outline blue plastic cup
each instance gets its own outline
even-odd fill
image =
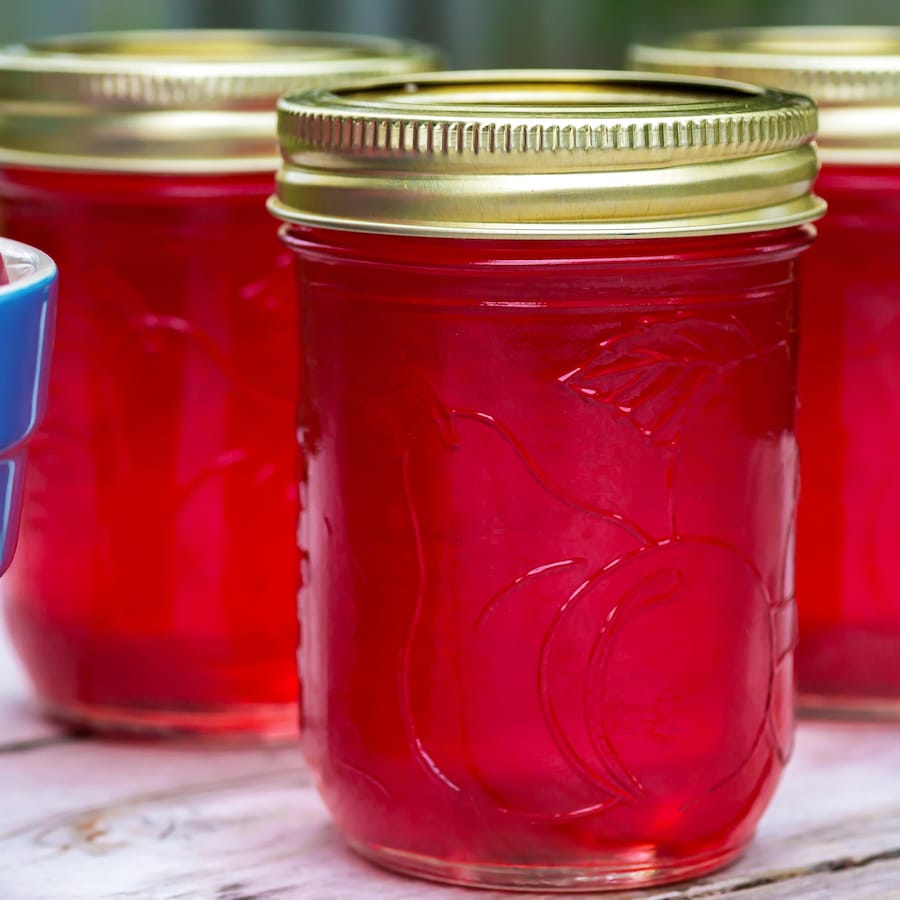
[[[52,259],[37,249],[15,241],[0,238],[0,248],[9,281],[0,286],[0,574],[6,570],[14,551],[19,527],[28,439],[40,422],[44,412],[54,325],[57,270]]]

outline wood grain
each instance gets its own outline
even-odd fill
[[[0,648],[0,900],[298,900],[409,900],[510,897],[505,894],[438,887],[392,875],[368,865],[345,850],[314,791],[296,748],[258,749],[189,744],[72,739],[33,713],[4,643]],[[605,895],[620,900],[783,900],[822,900],[900,900],[900,726],[805,723],[800,730],[795,758],[751,849],[727,871],[685,886]]]

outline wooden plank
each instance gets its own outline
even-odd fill
[[[309,782],[296,750],[219,750],[194,746],[80,742],[0,757],[0,783],[5,801],[0,810],[0,884],[8,900],[119,900],[126,897],[168,900],[187,898],[289,897],[344,900],[472,897],[470,892],[436,888],[381,872],[344,851]],[[792,775],[786,780],[749,853],[730,870],[685,887],[618,894],[620,900],[697,900],[733,894],[743,900],[773,897],[867,896],[820,893],[831,884],[856,884],[886,899],[900,882],[900,745],[896,729],[818,725],[804,726]]]
[[[805,900],[896,900],[900,895],[900,871],[895,860],[874,861],[861,868],[855,867],[795,876],[789,879],[775,882],[764,882],[731,895],[736,900],[794,900],[799,897]],[[722,898],[726,896],[714,890],[712,893],[690,895],[694,897]]]
[[[299,900],[400,900],[502,898],[509,894],[436,887],[382,872],[345,851],[310,783],[296,747],[253,749],[197,744],[57,739],[59,732],[33,715],[0,646],[0,835],[0,900],[256,900],[292,898]],[[741,900],[900,899],[900,726],[805,723],[800,732],[795,759],[750,851],[731,869],[685,886],[607,895],[622,900]],[[34,735],[31,745],[19,738]]]

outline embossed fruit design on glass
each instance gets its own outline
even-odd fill
[[[54,261],[39,249],[0,237],[0,575],[4,574],[16,547],[29,442],[44,413],[54,325],[57,271]]]
[[[750,838],[791,751],[794,623],[791,553],[797,480],[794,411],[796,263],[822,205],[809,192],[816,170],[813,105],[804,98],[705,80],[651,80],[619,74],[534,72],[437,76],[291,97],[279,107],[283,165],[271,209],[287,222],[281,234],[298,259],[304,368],[300,428],[306,458],[300,536],[305,555],[301,604],[302,745],[322,795],[350,845],[376,862],[427,878],[499,888],[585,890],[667,882],[701,874],[733,859]]]
[[[296,305],[287,256],[265,207],[277,167],[274,102],[280,92],[325,80],[424,69],[435,61],[429,49],[390,41],[287,33],[169,32],[67,38],[0,51],[0,231],[46,246],[63,270],[57,349],[46,424],[33,441],[19,556],[4,585],[6,622],[40,699],[53,714],[90,727],[282,736],[296,732],[297,451],[296,424],[298,378]]]
[[[739,30],[682,36],[663,47],[637,48],[637,63],[672,70],[713,73],[800,90],[813,96],[821,107],[819,136],[823,166],[816,188],[829,205],[816,246],[804,260],[799,377],[800,412],[798,430],[802,453],[802,488],[798,522],[797,586],[800,632],[798,671],[801,706],[812,711],[900,717],[900,562],[896,551],[900,538],[900,363],[900,276],[895,260],[900,238],[900,29],[842,28]]]

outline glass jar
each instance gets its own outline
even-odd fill
[[[797,659],[801,706],[808,711],[900,716],[900,569],[895,548],[900,540],[900,475],[894,462],[900,452],[900,273],[894,262],[900,231],[900,29],[828,27],[732,30],[680,36],[663,46],[634,48],[633,60],[640,67],[697,74],[722,75],[809,93],[821,107],[818,141],[824,165],[816,187],[829,206],[816,246],[804,261],[799,387],[801,411],[798,423],[802,455],[802,487],[798,526],[797,579],[800,637]]]
[[[277,166],[275,103],[279,92],[319,83],[429,68],[436,60],[428,48],[389,40],[308,34],[205,31],[93,35],[52,40],[0,52],[0,231],[47,248],[65,274],[47,420],[33,442],[19,555],[3,586],[10,634],[42,702],[55,715],[88,727],[277,735],[296,732],[297,449],[296,432],[297,359],[295,302],[286,257],[265,207]]]
[[[0,239],[0,575],[6,570],[12,557],[18,535],[29,440],[44,415],[49,364],[55,315],[56,266],[48,256],[35,248],[7,239]]]
[[[279,127],[284,162],[271,206],[298,261],[303,366],[300,429],[305,456],[300,537],[306,568],[301,591],[301,742],[321,793],[348,842],[367,858],[411,874],[464,884],[523,889],[584,889],[653,884],[699,875],[731,860],[749,839],[791,751],[793,614],[789,552],[796,484],[794,421],[795,266],[822,206],[809,192],[816,170],[814,105],[804,98],[713,81],[546,72],[458,73],[306,94],[281,101]]]

